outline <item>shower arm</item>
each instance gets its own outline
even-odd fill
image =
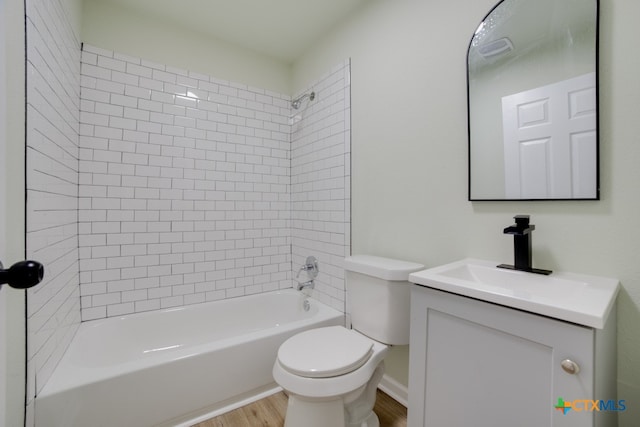
[[[313,91],[309,93],[306,93],[293,100],[291,103],[292,108],[296,109],[296,110],[300,108],[302,101],[306,98],[310,99],[308,100],[312,102],[315,98],[315,92]]]

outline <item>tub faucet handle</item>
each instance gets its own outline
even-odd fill
[[[318,261],[314,256],[308,256],[304,265],[301,266],[297,273],[296,278],[299,278],[301,272],[306,271],[309,278],[314,279],[316,278],[319,272]]]

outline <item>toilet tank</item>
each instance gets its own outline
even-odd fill
[[[345,279],[347,295],[347,307],[351,317],[352,327],[370,338],[383,343],[393,345],[409,345],[410,295],[410,284],[407,279],[410,273],[423,270],[424,266],[416,263],[368,255],[355,255],[345,259]]]

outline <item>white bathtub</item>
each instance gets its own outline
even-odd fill
[[[186,425],[235,407],[240,403],[277,390],[271,372],[278,348],[283,341],[297,332],[315,327],[344,324],[343,314],[310,298],[311,308],[306,312],[303,307],[304,294],[291,289],[178,308],[83,323],[54,373],[35,401],[36,427],[105,426],[163,426]]]

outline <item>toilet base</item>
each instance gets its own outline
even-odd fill
[[[341,398],[323,401],[315,400],[311,401],[303,397],[289,394],[288,403],[284,427],[325,427],[330,426],[341,427],[345,427],[344,403]]]
[[[336,427],[380,427],[379,419],[373,411],[363,420],[355,424],[347,424],[345,420],[344,401],[341,399],[336,399],[318,402],[317,400],[310,401],[302,397],[291,395],[289,397],[284,427],[325,427],[329,426]]]
[[[345,427],[380,427],[379,419],[378,418],[376,413],[372,411],[371,412],[367,418],[363,421],[357,424],[347,424],[347,426]]]

